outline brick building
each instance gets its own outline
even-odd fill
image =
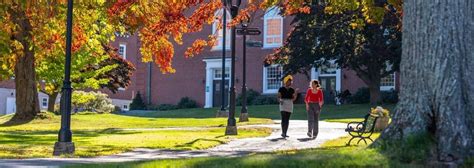
[[[200,106],[206,108],[219,106],[221,101],[222,53],[222,30],[220,30],[217,46],[206,49],[200,54],[192,58],[184,58],[186,47],[191,45],[194,40],[198,38],[204,39],[215,32],[217,22],[204,28],[202,32],[185,35],[183,39],[183,45],[175,45],[175,56],[173,60],[173,66],[177,72],[173,74],[162,74],[154,63],[142,63],[139,48],[140,42],[136,35],[125,37],[117,37],[113,45],[119,49],[119,54],[136,65],[137,70],[132,78],[132,85],[116,94],[109,94],[112,99],[124,102],[131,100],[138,91],[147,104],[176,104],[182,97],[188,97],[197,101]],[[247,42],[260,42],[264,45],[257,47],[247,47],[247,87],[263,94],[276,94],[278,89],[281,85],[280,76],[282,72],[281,66],[275,65],[268,67],[264,67],[263,62],[265,56],[273,52],[276,48],[281,46],[290,31],[292,18],[279,16],[277,8],[263,13],[257,13],[255,18],[249,27],[258,27],[263,33],[258,36],[247,36]],[[311,78],[320,80],[325,90],[341,91],[348,90],[352,93],[356,92],[358,88],[366,86],[361,79],[356,76],[354,71],[332,67],[317,67],[310,70]],[[237,95],[239,94],[242,86],[242,37],[237,34],[236,43],[236,79],[235,83]],[[300,73],[295,76],[294,87],[300,88],[300,92],[305,92],[309,83],[309,79]],[[398,80],[394,74],[389,77],[383,79],[381,90],[396,89],[396,84]],[[230,60],[230,32],[228,30],[226,46],[226,65],[225,76],[229,78]],[[119,106],[127,110],[127,103]],[[223,11],[216,11],[216,15],[221,15]],[[228,90],[228,80],[225,86]],[[229,12],[226,18],[230,18]]]
[[[218,45],[205,49],[202,53],[192,58],[184,58],[186,47],[191,45],[194,40],[198,38],[205,39],[216,31],[216,24],[205,26],[201,32],[188,34],[183,37],[183,45],[175,45],[175,56],[173,60],[173,66],[177,72],[173,74],[162,74],[157,66],[153,63],[142,63],[139,48],[141,44],[137,35],[123,36],[118,36],[112,45],[119,49],[119,54],[136,66],[131,85],[127,88],[120,89],[115,95],[106,90],[101,90],[109,95],[113,103],[124,110],[128,110],[130,102],[139,91],[146,103],[155,105],[162,104],[177,104],[182,97],[189,97],[197,102],[199,106],[207,108],[220,106],[221,99],[222,55],[222,29],[219,33]],[[263,45],[256,47],[247,47],[247,87],[263,94],[276,94],[278,89],[282,85],[280,78],[282,71],[281,66],[275,65],[268,67],[264,67],[263,62],[265,56],[273,52],[277,47],[281,46],[290,31],[292,18],[288,17],[284,18],[279,15],[277,8],[264,12],[257,13],[250,27],[258,27],[263,33],[258,36],[247,36],[248,42],[259,42]],[[352,93],[356,92],[358,88],[366,86],[361,79],[357,77],[353,71],[345,69],[338,69],[334,67],[315,67],[310,71],[311,79],[319,79],[325,91],[343,91],[347,89]],[[0,82],[0,115],[10,113],[14,104],[14,85],[11,81]],[[241,92],[242,80],[242,36],[236,36],[236,79],[235,83],[237,95]],[[399,81],[397,75],[393,75],[383,79],[381,90],[397,89]],[[309,79],[301,74],[296,74],[293,86],[303,92],[308,88]],[[228,80],[230,65],[230,31],[227,31],[226,61],[225,75]],[[41,107],[47,107],[47,97],[40,92],[39,98]],[[216,10],[216,15],[220,15],[224,12]],[[226,89],[228,89],[229,80],[226,81]],[[227,19],[231,14],[227,13]]]

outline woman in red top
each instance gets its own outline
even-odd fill
[[[315,139],[317,137],[318,133],[318,126],[320,111],[324,102],[322,89],[321,91],[319,81],[313,79],[310,83],[310,88],[307,90],[305,98],[306,108],[308,115],[308,131],[307,135],[311,138]]]

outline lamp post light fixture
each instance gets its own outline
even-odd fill
[[[250,20],[243,20],[242,23],[242,27],[236,30],[238,34],[243,36],[243,75],[242,94],[242,106],[241,113],[239,118],[240,122],[244,122],[248,121],[248,116],[247,107],[246,102],[247,104],[247,97],[246,92],[247,88],[246,83],[246,44],[247,46],[246,39],[247,35],[260,35],[261,31],[257,28],[253,27],[247,27],[250,22]]]
[[[222,66],[221,89],[220,87],[221,93],[221,107],[218,111],[216,116],[219,117],[227,117],[229,116],[229,112],[226,109],[226,99],[225,84],[226,86],[225,72],[226,66],[225,68],[226,50],[226,39],[227,15],[227,8],[226,10],[227,4],[227,0],[222,0],[223,5],[222,14],[222,25],[223,23],[222,30],[223,34],[222,43]]]
[[[72,133],[70,128],[71,116],[71,100],[72,90],[70,78],[71,64],[71,51],[72,29],[73,5],[73,0],[68,0],[67,13],[66,41],[66,48],[65,71],[65,79],[64,77],[62,92],[60,105],[61,119],[61,127],[58,136],[58,142],[56,142],[54,148],[53,155],[56,156],[64,154],[73,154],[75,150],[74,142],[73,144],[72,139]]]
[[[236,96],[235,89],[235,59],[236,55],[235,54],[236,30],[235,26],[231,26],[231,65],[230,86],[230,90],[229,113],[227,125],[225,133],[225,135],[237,135],[237,129],[235,117]],[[241,0],[236,0],[235,5],[233,1],[234,0],[227,0],[226,5],[227,8],[230,8],[230,12],[233,20],[237,17],[240,4],[241,4]]]
[[[243,71],[242,88],[241,92],[242,96],[242,101],[241,99],[242,104],[241,111],[239,119],[239,122],[247,122],[249,121],[248,117],[247,104],[247,97],[246,92],[247,88],[246,83],[246,35],[247,37],[246,33],[244,33],[242,34],[243,40]],[[243,21],[242,20],[241,29],[245,32],[247,28],[250,21],[251,20],[247,19]]]

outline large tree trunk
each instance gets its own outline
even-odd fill
[[[37,90],[36,80],[34,51],[30,44],[32,40],[32,27],[24,11],[21,10],[21,7],[17,7],[17,9],[10,10],[12,14],[13,20],[18,26],[17,29],[17,33],[13,35],[13,38],[19,41],[23,46],[23,55],[18,56],[15,66],[14,70],[15,76],[16,100],[16,112],[14,116],[10,121],[20,122],[24,122],[32,120],[40,110],[39,109],[38,91]]]
[[[54,108],[58,94],[60,93],[57,92],[55,92],[49,95],[48,96],[48,109],[46,109],[50,112],[54,112],[55,109]]]
[[[380,89],[380,82],[372,82],[372,83],[368,85],[369,90],[370,94],[370,104],[371,106],[375,106],[379,104],[381,102]]]
[[[434,158],[440,161],[456,161],[474,155],[474,85],[474,32],[474,13],[473,0],[446,0],[436,1],[423,0],[419,1],[404,1],[403,36],[403,49],[401,67],[401,84],[400,101],[398,105],[391,124],[381,135],[381,141],[397,141],[412,136],[416,136],[427,132],[435,137]]]
[[[381,102],[380,89],[380,83],[381,79],[380,74],[376,74],[381,72],[380,71],[377,67],[375,71],[369,71],[368,73],[364,72],[361,71],[363,70],[357,70],[356,68],[355,72],[357,73],[357,76],[361,78],[368,87],[369,89],[370,99],[370,105],[373,106],[377,105]]]
[[[11,121],[29,121],[33,119],[39,111],[39,104],[37,87],[35,78],[36,76],[34,66],[34,54],[30,51],[25,51],[25,55],[19,58],[18,59],[15,66],[15,77],[16,99],[16,112]],[[25,48],[29,48],[26,45]]]

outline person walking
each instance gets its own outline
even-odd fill
[[[308,119],[308,131],[307,135],[314,140],[317,136],[319,131],[319,118],[321,109],[324,103],[323,94],[323,92],[321,88],[318,80],[312,80],[310,83],[310,88],[307,90],[305,98],[306,107]]]
[[[281,114],[281,122],[282,132],[281,136],[284,138],[290,137],[287,135],[287,131],[289,126],[289,120],[291,115],[293,111],[293,101],[295,101],[297,97],[296,93],[297,93],[298,89],[294,89],[291,87],[293,80],[293,78],[290,74],[283,79],[284,86],[279,88],[278,93],[278,97],[280,104],[279,106]]]

